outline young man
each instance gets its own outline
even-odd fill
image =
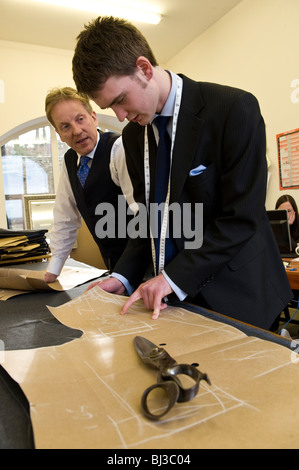
[[[161,160],[155,161],[155,139],[158,140],[154,119],[157,114],[170,116],[168,131],[172,140],[170,180],[165,204],[178,203],[182,214],[192,207],[191,222],[196,221],[196,212],[199,202],[203,205],[202,231],[203,239],[201,246],[187,246],[186,226],[182,225],[181,235],[171,239],[163,236],[166,250],[169,243],[174,242],[175,253],[170,261],[163,262],[164,248],[161,254],[161,262],[155,276],[146,282],[141,282],[150,256],[156,257],[151,239],[142,238],[130,239],[122,256],[116,265],[112,277],[100,284],[102,288],[111,292],[123,292],[130,287],[135,290],[122,309],[123,315],[134,301],[142,298],[148,308],[153,310],[153,318],[157,318],[161,309],[167,308],[163,298],[175,291],[179,299],[184,299],[226,315],[263,328],[270,328],[291,298],[292,294],[265,210],[267,171],[265,152],[265,128],[257,100],[249,93],[242,90],[210,83],[196,82],[182,75],[176,75],[159,67],[146,40],[134,26],[123,20],[111,17],[102,17],[92,22],[80,33],[73,58],[73,76],[78,89],[85,92],[103,109],[110,107],[119,119],[130,121],[123,131],[123,140],[128,168],[132,183],[136,202],[145,205],[154,200],[155,167],[161,168]]]
[[[59,274],[76,240],[82,217],[85,221],[99,248],[107,268],[112,269],[123,251],[127,242],[127,238],[102,238],[96,227],[97,222],[100,218],[96,213],[96,206],[101,203],[111,203],[115,209],[115,222],[117,234],[118,208],[118,198],[125,194],[128,204],[134,204],[132,193],[132,186],[127,170],[121,138],[117,133],[99,131],[97,124],[97,117],[91,106],[87,95],[81,94],[71,87],[51,89],[46,98],[45,105],[47,118],[61,138],[70,148],[64,156],[54,209],[54,225],[50,235],[52,255],[45,277],[46,282],[53,282]],[[81,156],[88,156],[87,171],[88,176],[83,186],[80,182],[78,172]]]

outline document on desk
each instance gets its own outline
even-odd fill
[[[102,276],[106,271],[101,269],[86,267],[72,267],[64,266],[60,275],[56,281],[48,284],[44,280],[45,271],[38,271],[14,268],[0,268],[0,301],[4,301],[14,296],[36,291],[63,291],[71,289],[77,286]]]

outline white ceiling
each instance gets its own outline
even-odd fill
[[[33,0],[0,0],[0,40],[13,41],[50,47],[73,50],[76,43],[76,37],[86,24],[98,15],[93,14],[67,8],[63,8],[37,3]],[[149,42],[159,63],[165,63],[233,8],[243,0],[137,0],[138,7],[143,3],[152,5],[158,8],[163,15],[163,19],[159,25],[146,25],[139,23],[135,23],[145,36]]]

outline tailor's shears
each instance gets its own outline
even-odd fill
[[[160,419],[173,407],[176,402],[184,402],[192,400],[198,392],[200,380],[204,380],[210,385],[210,380],[206,373],[202,373],[197,369],[195,365],[183,364],[178,364],[167,352],[164,348],[157,346],[145,338],[137,335],[134,340],[134,345],[137,352],[144,363],[152,366],[159,370],[157,383],[151,386],[145,390],[142,396],[141,403],[143,411],[148,418],[154,420]],[[166,406],[161,409],[151,411],[148,402],[149,394],[154,390],[160,388],[166,393],[167,399]],[[192,387],[184,388],[178,375],[184,375],[192,378]],[[160,407],[154,404],[155,409]]]

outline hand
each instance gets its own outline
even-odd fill
[[[44,276],[44,281],[47,283],[51,283],[55,281],[56,281],[56,280],[58,276],[52,273],[48,272],[46,272]]]
[[[155,319],[159,318],[160,311],[166,308],[167,304],[161,301],[163,298],[168,295],[173,291],[163,275],[164,274],[159,274],[159,275],[140,285],[136,291],[132,294],[124,305],[120,314],[124,315],[127,311],[130,306],[139,299],[143,298],[145,306],[149,309],[153,310],[152,318]]]
[[[124,294],[125,290],[125,288],[123,284],[118,279],[111,277],[109,277],[109,278],[91,283],[86,290],[87,291],[91,289],[96,286],[98,286],[105,291],[108,292],[120,295]]]

